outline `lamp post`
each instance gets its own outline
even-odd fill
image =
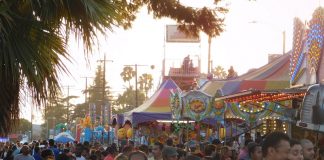
[[[153,65],[143,65],[135,64],[133,65],[123,65],[126,66],[134,66],[135,68],[135,108],[138,107],[138,91],[137,87],[138,89],[137,84],[138,83],[137,80],[138,82],[137,75],[138,74],[137,71],[138,66],[150,66],[152,70],[153,69],[156,67]]]
[[[286,42],[286,31],[285,30],[281,30],[282,32],[282,50],[283,54],[285,54],[285,50],[286,46],[285,48]],[[262,22],[256,21],[255,20],[253,21],[248,22],[248,23],[255,24],[264,24]],[[272,26],[274,25],[269,24]]]

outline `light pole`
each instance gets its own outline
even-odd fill
[[[285,50],[286,46],[285,48],[286,42],[286,31],[285,30],[281,30],[282,32],[282,48],[283,54],[285,54]],[[255,20],[253,21],[248,22],[248,23],[255,24],[264,24],[262,22],[256,21]],[[274,25],[269,24],[272,26]]]
[[[138,91],[137,87],[138,89],[137,84],[138,83],[137,80],[138,82],[137,76],[138,72],[137,74],[137,67],[140,66],[150,66],[152,70],[153,69],[156,67],[153,65],[143,65],[135,64],[133,65],[123,65],[126,66],[134,66],[135,68],[135,108],[139,107],[138,106]]]

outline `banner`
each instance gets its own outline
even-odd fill
[[[103,112],[103,118],[102,116],[103,120],[103,125],[108,124],[106,123],[111,124],[111,104],[110,103],[106,103],[103,108],[104,109]]]
[[[198,43],[200,42],[200,38],[199,37],[195,37],[188,35],[187,35],[183,32],[179,30],[178,29],[178,25],[166,25],[166,42],[182,42],[183,44],[183,42],[187,43],[185,42],[192,43]]]

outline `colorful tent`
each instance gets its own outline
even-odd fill
[[[163,82],[158,90],[154,93],[152,97],[151,97],[140,106],[126,113],[125,114],[126,119],[130,119],[134,124],[153,120],[170,120],[171,118],[171,113],[170,115],[171,110],[170,105],[170,96],[171,92],[169,91],[179,89],[175,82],[171,79],[168,79]]]
[[[55,135],[54,140],[55,142],[64,143],[73,142],[75,140],[71,135],[70,133],[66,132],[63,132],[59,133],[56,137]]]
[[[222,95],[229,95],[240,92],[246,90],[255,89],[259,90],[274,89],[281,89],[290,87],[289,76],[289,62],[290,54],[287,53],[279,57],[273,61],[257,69],[255,69],[238,77],[234,79],[228,80],[213,80],[207,82],[199,89],[210,95],[216,95],[217,90],[221,90]]]
[[[240,76],[233,79],[227,80],[214,80],[206,82],[200,89],[206,93],[216,97],[225,96],[235,96],[240,95],[243,91],[264,90],[275,90],[282,89],[290,87],[289,76],[289,64],[290,52],[275,59],[269,63],[257,69],[250,70],[250,71]],[[256,114],[251,114],[250,111],[246,114],[244,111],[240,111],[239,105],[227,103],[226,112],[224,118],[228,121],[234,120],[238,122],[244,120],[248,120],[248,122],[254,122],[262,118],[269,117],[270,112],[265,112],[257,111]],[[235,131],[234,136],[244,131],[238,128],[238,131]],[[271,112],[271,117],[275,114]],[[223,122],[225,125],[227,124]]]

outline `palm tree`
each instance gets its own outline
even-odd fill
[[[120,73],[120,75],[122,78],[124,82],[128,82],[128,87],[131,87],[130,80],[134,77],[135,77],[136,74],[132,67],[128,66],[126,66],[123,68],[123,72]]]
[[[127,16],[119,14],[126,11],[118,5],[110,1],[100,0],[75,0],[77,1],[63,0],[59,1],[53,0],[10,0],[10,1],[0,1],[0,62],[1,66],[0,79],[0,86],[1,90],[0,97],[0,104],[1,110],[0,115],[0,134],[7,134],[10,130],[12,125],[11,120],[17,120],[19,117],[19,107],[20,93],[24,90],[29,90],[34,100],[39,104],[45,102],[48,98],[56,96],[59,91],[58,72],[62,72],[69,73],[62,62],[62,58],[69,58],[66,48],[66,43],[65,39],[72,30],[77,37],[81,36],[86,47],[86,51],[91,51],[91,45],[96,35],[95,31],[99,31],[103,32],[107,29],[111,29],[113,25],[129,26],[128,21],[126,24]]]
[[[61,59],[69,59],[66,41],[70,33],[74,33],[76,39],[81,39],[85,47],[85,53],[91,53],[92,44],[94,44],[98,32],[104,33],[108,30],[112,30],[113,26],[120,26],[126,29],[131,27],[131,23],[136,17],[135,15],[140,7],[147,3],[148,11],[153,11],[154,17],[158,18],[165,17],[170,17],[176,20],[185,31],[191,32],[197,36],[200,30],[211,36],[216,36],[222,31],[223,19],[217,17],[217,13],[227,11],[221,7],[210,10],[206,8],[198,9],[183,6],[176,0],[135,0],[131,1],[121,0],[0,0],[0,63],[1,67],[0,72],[0,134],[6,135],[12,127],[12,125],[19,117],[19,106],[20,94],[25,91],[29,91],[37,105],[43,104],[47,99],[54,98],[59,93],[58,72],[64,72],[68,74],[68,71]],[[191,27],[183,27],[187,25],[191,25]]]
[[[151,88],[152,90],[153,84],[153,78],[151,74],[143,73],[145,74],[142,74],[139,78],[140,90],[144,91],[145,95],[145,99],[149,98],[148,97],[148,92]]]
[[[214,75],[216,79],[226,79],[227,78],[227,74],[224,68],[220,66],[219,66],[215,67],[215,68],[212,72]]]

